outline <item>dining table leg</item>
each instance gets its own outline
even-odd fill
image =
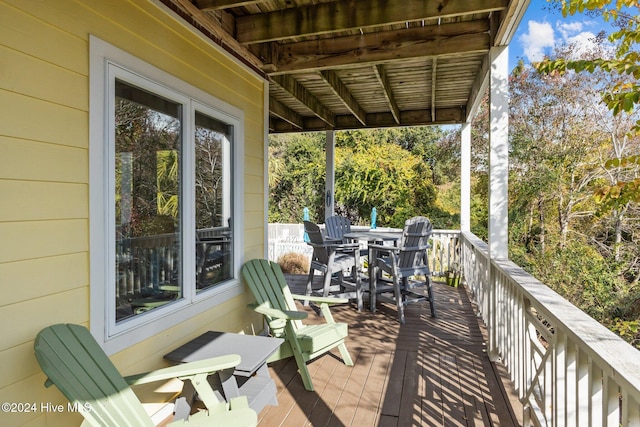
[[[377,276],[378,273],[377,268],[376,258],[377,254],[374,248],[369,247],[369,263],[368,267],[369,273],[369,297],[370,311],[375,313],[376,309],[376,298]]]

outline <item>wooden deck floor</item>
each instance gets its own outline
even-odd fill
[[[431,318],[428,303],[412,304],[407,309],[406,324],[401,327],[397,320],[395,308],[381,303],[376,313],[365,311],[358,314],[353,305],[335,306],[332,310],[337,321],[349,323],[349,335],[347,345],[356,366],[348,367],[342,363],[338,352],[317,358],[308,365],[313,378],[315,392],[305,391],[293,358],[269,365],[278,389],[278,406],[268,406],[259,415],[259,427],[287,426],[513,426],[522,424],[520,407],[515,394],[500,376],[504,369],[499,365],[491,363],[484,350],[483,330],[462,287],[454,288],[434,282],[438,318]],[[299,276],[289,276],[291,287],[295,293],[305,280]],[[309,321],[323,321],[309,308]]]

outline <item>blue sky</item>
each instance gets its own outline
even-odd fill
[[[603,29],[609,34],[613,31],[611,25],[600,18],[595,18],[580,14],[564,18],[559,10],[550,10],[549,5],[546,0],[531,0],[529,7],[509,47],[510,70],[516,65],[519,59],[523,59],[527,63],[541,60],[545,54],[551,53],[554,46],[570,43],[577,43],[586,49],[592,44],[591,39]]]

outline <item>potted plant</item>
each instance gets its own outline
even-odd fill
[[[458,287],[460,282],[461,274],[460,267],[458,263],[452,263],[449,267],[447,271],[446,282],[447,280],[447,285],[454,287]]]

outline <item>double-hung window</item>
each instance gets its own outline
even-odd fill
[[[237,277],[241,231],[235,218],[240,217],[242,135],[243,119],[241,112],[209,95],[99,40],[92,38],[92,69],[91,158],[91,326],[95,335],[102,336],[105,347],[113,353],[237,295],[241,290]]]

